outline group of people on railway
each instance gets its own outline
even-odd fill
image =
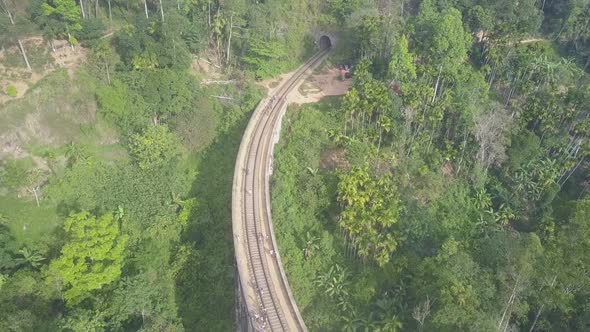
[[[268,317],[266,308],[263,306],[262,301],[262,294],[263,296],[264,292],[262,289],[257,286],[256,287],[257,291],[260,296],[259,305],[260,309],[261,307],[260,314],[254,312],[254,316],[256,324],[257,324],[260,331],[263,332],[268,323]]]
[[[270,103],[265,107],[264,112],[265,114],[269,112],[277,103],[280,100],[284,102],[286,102],[286,96],[281,97],[279,98],[275,95],[273,95],[271,99],[271,103]]]

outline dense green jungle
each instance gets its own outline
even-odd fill
[[[590,331],[590,0],[0,0],[0,331],[234,331],[238,328],[236,280],[231,203],[236,156],[250,116],[278,75],[294,70],[318,51],[318,35],[330,35],[334,45],[327,59],[311,76],[346,65],[351,67],[350,88],[344,95],[325,97],[315,103],[289,105],[275,151],[271,190],[272,215],[279,253],[296,302],[309,331]]]

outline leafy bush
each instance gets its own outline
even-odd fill
[[[6,89],[6,94],[11,97],[16,97],[17,95],[17,88],[13,85],[9,85]]]
[[[283,43],[276,41],[266,41],[259,39],[250,39],[250,48],[247,56],[243,58],[243,61],[250,66],[254,72],[257,79],[263,79],[275,76],[281,72],[283,68],[283,64],[282,60],[287,56],[287,51]]]
[[[95,40],[99,38],[104,34],[106,30],[106,26],[100,19],[94,18],[90,18],[81,21],[82,28],[80,31],[76,32],[75,37],[82,42]]]
[[[12,189],[16,189],[24,185],[26,181],[27,172],[30,167],[30,163],[28,160],[20,159],[18,160],[11,160],[7,161],[3,168],[2,177],[0,180],[1,185]]]

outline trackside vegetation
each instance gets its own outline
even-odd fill
[[[380,3],[359,15],[348,57],[354,61],[352,88],[341,98],[289,109],[275,159],[275,173],[272,180],[273,214],[282,259],[297,302],[309,330],[350,331],[577,331],[589,329],[588,300],[590,293],[588,274],[589,203],[589,87],[585,32],[580,24],[589,7],[586,1],[426,1]]]

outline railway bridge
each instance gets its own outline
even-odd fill
[[[272,172],[272,158],[274,146],[279,139],[281,120],[286,111],[288,94],[326,58],[332,46],[332,42],[329,36],[323,35],[318,40],[319,51],[287,78],[257,106],[243,135],[235,165],[232,193],[232,224],[237,272],[237,282],[238,296],[236,310],[239,331],[307,331],[306,327],[292,295],[282,264],[273,230],[270,200],[270,186],[269,179]]]

